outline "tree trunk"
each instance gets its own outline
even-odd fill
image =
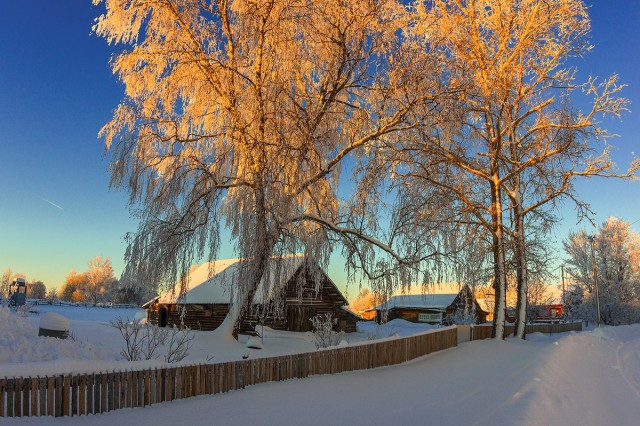
[[[524,218],[522,206],[518,194],[514,204],[515,228],[515,247],[516,267],[517,289],[516,323],[515,332],[515,337],[522,339],[526,339],[526,323],[528,278],[527,269],[527,261],[525,240],[524,227]]]
[[[267,270],[269,260],[272,255],[276,239],[269,228],[264,192],[261,188],[255,190],[256,206],[252,219],[254,229],[252,241],[244,242],[242,249],[242,257],[246,261],[241,265],[238,277],[239,281],[235,287],[238,291],[234,301],[235,306],[230,312],[233,316],[233,335],[236,339],[240,331],[244,315],[252,308],[253,298],[264,275]]]
[[[491,186],[492,194],[492,218],[494,229],[494,234],[493,239],[494,245],[493,249],[495,268],[495,292],[494,315],[492,337],[495,339],[504,340],[504,333],[505,313],[506,305],[506,280],[505,261],[504,236],[502,218],[502,210],[501,193],[497,176],[495,176]]]

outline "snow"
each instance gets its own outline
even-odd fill
[[[229,304],[231,299],[231,285],[239,272],[240,259],[224,259],[205,263],[192,270],[187,279],[186,293],[179,297],[179,283],[176,287],[177,291],[170,291],[159,296],[159,303],[200,304]],[[305,256],[299,254],[270,259],[271,266],[268,278],[261,280],[254,296],[254,303],[262,303],[270,299],[272,293],[289,280],[293,274],[302,264]]]
[[[224,425],[306,425],[349,424],[353,425],[402,424],[554,425],[637,425],[640,413],[640,324],[552,335],[533,332],[526,341],[511,339],[504,341],[488,340],[462,343],[458,347],[435,353],[397,366],[256,385],[239,391],[159,404],[144,408],[125,409],[99,415],[67,418],[31,418],[11,419],[13,425],[75,425],[152,424],[156,426],[207,422]],[[265,330],[264,350],[247,349],[244,342],[227,342],[225,336],[210,332],[201,332],[196,336],[193,358],[211,350],[217,358],[241,359],[246,352],[249,357],[268,356],[285,351],[304,351],[313,346],[304,333],[287,333]],[[21,319],[13,313],[9,318],[6,310],[0,310],[1,336],[0,348],[5,348],[9,334],[24,335],[38,318]],[[71,331],[84,335],[83,323],[93,323],[93,331],[112,344],[116,341],[98,321],[74,319],[72,315],[64,315],[71,318]],[[349,344],[367,344],[366,330],[376,329],[374,325],[361,323],[358,333],[349,334]],[[390,326],[403,334],[409,332],[410,326],[398,320]],[[100,367],[106,362],[97,357],[85,363]],[[40,337],[55,347],[65,341]],[[43,363],[31,368],[33,375],[43,368]],[[88,313],[102,316],[99,307]],[[7,361],[2,358],[2,376]]]
[[[123,360],[120,352],[125,343],[118,330],[108,324],[117,317],[127,320],[144,317],[145,310],[131,309],[40,305],[36,308],[39,313],[23,318],[6,308],[0,308],[0,377],[10,377],[80,373],[89,373],[95,371],[116,371],[128,369],[141,369],[166,365],[163,360],[166,350],[160,351],[157,359],[133,362]],[[266,357],[315,351],[314,339],[311,333],[284,332],[265,327],[262,331],[263,338],[250,341],[248,336],[240,336],[239,342],[232,338],[224,325],[213,331],[192,331],[194,338],[188,356],[181,364],[235,361],[243,358],[248,350],[249,358]],[[361,332],[346,335],[344,344],[363,344],[374,338],[384,338],[397,334],[407,336],[430,328],[398,320],[383,327],[370,323],[363,323]],[[38,336],[38,326],[45,318],[58,315],[69,320],[70,338],[65,340]],[[380,329],[376,334],[368,331],[373,327]],[[254,347],[248,349],[247,343]]]
[[[458,294],[432,294],[410,295],[397,295],[392,297],[386,302],[375,307],[376,310],[390,309],[395,307],[410,308],[421,308],[444,309],[453,302],[457,295]]]
[[[54,312],[48,312],[42,316],[39,324],[41,329],[56,331],[68,331],[70,327],[70,323],[68,319],[61,315]]]

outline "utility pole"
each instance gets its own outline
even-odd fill
[[[593,267],[594,280],[595,286],[597,314],[597,324],[600,328],[600,307],[599,294],[598,279],[596,262],[594,250],[594,236],[590,236],[589,239],[591,243],[591,251]]]
[[[562,305],[564,306],[566,303],[565,284],[564,271],[564,264],[562,264],[561,266],[561,270],[562,288]]]

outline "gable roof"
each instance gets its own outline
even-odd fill
[[[410,308],[433,309],[446,309],[455,299],[458,294],[454,293],[455,294],[434,294],[412,295],[397,295],[392,297],[387,301],[375,307],[374,310],[386,310],[394,308]]]
[[[179,286],[173,291],[166,292],[159,296],[158,303],[165,304],[230,304],[233,284],[237,280],[241,264],[241,259],[226,259],[205,263],[192,270],[187,278],[187,283],[184,294],[179,295]],[[305,264],[305,257],[301,254],[296,254],[279,257],[274,257],[269,260],[269,270],[268,277],[263,277],[259,284],[253,299],[253,303],[264,303],[270,301],[274,295],[286,285],[297,271]],[[347,302],[336,287],[331,296]],[[335,284],[325,275],[326,278],[334,288]],[[313,272],[322,271],[316,265]]]

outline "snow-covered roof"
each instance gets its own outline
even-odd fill
[[[241,264],[240,259],[225,259],[205,263],[192,270],[187,278],[187,282],[184,294],[180,296],[179,282],[175,290],[164,293],[159,296],[158,303],[165,304],[175,303],[180,304],[230,304],[233,283],[237,280]],[[297,254],[270,259],[268,279],[262,279],[253,298],[254,303],[263,303],[269,300],[274,293],[285,285],[304,262],[304,255]]]
[[[412,308],[435,309],[444,309],[450,305],[455,300],[457,293],[452,294],[433,294],[411,295],[397,295],[392,297],[386,302],[379,305],[374,308],[376,310],[387,310],[393,308]]]

